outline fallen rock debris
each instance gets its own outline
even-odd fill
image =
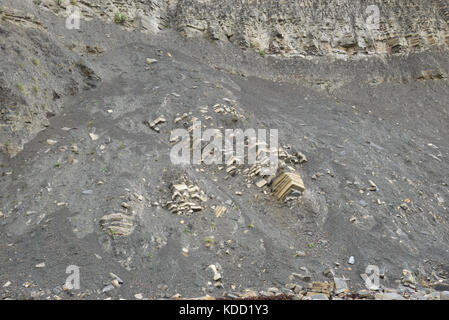
[[[164,116],[160,116],[154,120],[147,121],[148,126],[152,129],[157,132],[160,132],[160,126],[157,125],[162,124],[166,122],[166,118],[165,120]]]
[[[171,200],[166,202],[166,208],[171,212],[179,215],[188,214],[192,214],[193,212],[200,211],[204,209],[201,203],[207,201],[207,198],[203,191],[202,192],[198,186],[192,184],[188,185],[184,183],[177,184],[173,184],[172,189],[172,195]]]
[[[299,175],[295,173],[283,173],[273,181],[272,187],[272,191],[280,200],[284,200],[288,195],[292,195],[301,194],[305,191],[305,189],[303,181]]]

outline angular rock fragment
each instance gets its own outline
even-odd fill
[[[220,273],[218,272],[217,267],[216,265],[210,265],[209,264],[208,269],[211,269],[213,273],[213,280],[215,281],[219,281],[221,278],[222,277]]]
[[[301,152],[297,152],[295,155],[297,158],[300,164],[304,163],[308,161],[306,156],[302,153]]]
[[[166,122],[166,118],[165,120],[164,116],[161,116],[152,121],[147,121],[148,126],[155,131],[158,132],[160,131],[160,129],[158,125]]]
[[[305,190],[304,184],[302,178],[298,174],[294,173],[283,173],[273,181],[272,186],[272,191],[280,200],[284,200],[288,196],[292,194],[302,194]]]
[[[327,295],[325,296],[329,296],[332,290],[334,285],[333,283],[325,282],[313,282],[310,286],[310,291],[316,293],[321,293]]]
[[[53,145],[57,143],[57,141],[56,140],[48,139],[47,138],[46,143],[49,145]]]
[[[237,167],[235,166],[231,166],[227,168],[226,171],[226,172],[232,176],[236,175],[237,171]]]
[[[256,186],[260,188],[265,187],[263,186],[267,185],[267,181],[264,179],[259,180],[257,183],[256,181]]]
[[[402,272],[401,282],[404,286],[408,286],[412,288],[413,288],[416,286],[417,282],[413,273],[410,271],[406,269],[405,268]]]
[[[375,300],[404,300],[406,299],[397,293],[391,292],[389,293],[379,293],[375,295]]]
[[[352,255],[348,260],[348,264],[354,264],[355,263],[355,259]]]
[[[129,236],[133,232],[134,228],[134,217],[126,215],[119,213],[112,213],[114,214],[105,215],[100,219],[100,223],[104,230],[105,230],[112,234],[116,235]]]
[[[334,278],[335,291],[334,289],[334,291],[336,295],[346,295],[349,291],[346,281],[346,279],[340,278]]]
[[[307,295],[307,297],[311,300],[330,300],[327,298],[329,297],[324,294],[312,292],[308,292]]]
[[[186,113],[185,113],[181,116],[177,117],[174,119],[174,123],[179,123],[177,122],[184,120],[187,116],[188,118],[188,114]]]
[[[377,185],[371,180],[369,180],[370,186],[367,190],[372,191],[377,191]]]
[[[150,65],[155,63],[159,61],[158,60],[149,58],[146,58],[146,63]]]
[[[227,211],[227,208],[223,206],[217,206],[215,210],[215,213],[216,217],[220,217],[225,215]]]

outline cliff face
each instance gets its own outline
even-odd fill
[[[447,1],[395,0],[379,1],[342,0],[334,1],[320,0],[290,1],[286,0],[254,1],[227,1],[223,2],[190,0],[179,2],[177,13],[177,27],[188,36],[200,33],[214,39],[229,40],[245,47],[254,46],[271,54],[291,54],[314,55],[341,54],[382,54],[420,51],[439,46],[447,48],[449,44],[449,20]]]
[[[93,1],[78,1],[84,17],[88,19],[99,17],[113,22],[115,13],[120,12],[127,16],[126,28],[154,32],[172,26],[187,37],[205,37],[215,40],[229,41],[243,48],[255,48],[263,54],[304,55],[348,55],[393,54],[419,52],[437,48],[449,48],[449,17],[448,0],[375,0],[371,1],[359,0],[263,0],[240,0],[222,1],[200,0],[113,0],[107,1],[95,0]],[[53,0],[42,0],[42,4],[57,12],[61,12],[69,2],[63,0],[59,5]]]

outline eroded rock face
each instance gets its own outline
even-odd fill
[[[74,96],[80,91],[93,88],[100,79],[77,55],[71,53],[49,35],[44,24],[31,14],[27,12],[7,7],[1,7],[2,13],[2,24],[0,24],[0,57],[2,64],[0,71],[0,150],[12,158],[21,151],[24,145],[40,131],[48,125],[49,119],[62,111],[63,96]]]
[[[186,37],[206,37],[214,40],[229,41],[243,48],[253,48],[264,54],[293,56],[298,55],[310,56],[323,55],[365,55],[376,54],[381,55],[419,52],[438,47],[449,48],[449,12],[447,1],[441,0],[377,0],[369,2],[358,0],[238,0],[222,1],[200,0],[172,0],[168,1],[156,0],[98,0],[88,1],[80,0],[77,4],[84,19],[89,20],[98,18],[115,23],[115,14],[125,15],[125,21],[119,22],[127,29],[155,32],[172,26]],[[71,1],[63,0],[58,3],[53,0],[42,0],[41,4],[56,13],[66,15],[66,9]]]
[[[381,54],[411,52],[416,52],[439,46],[449,47],[449,13],[446,2],[441,0],[428,1],[388,0],[367,2],[358,0],[340,0],[336,1],[318,0],[303,0],[299,1],[281,0],[255,1],[245,0],[220,2],[199,0],[178,1],[176,13],[176,28],[187,36],[204,35],[213,39],[228,40],[243,47],[253,47],[270,54],[300,55],[357,54]]]
[[[79,8],[82,18],[86,20],[101,19],[109,22],[122,24],[128,29],[134,29],[146,32],[156,32],[161,29],[167,28],[169,24],[168,14],[170,1],[154,0],[91,0],[87,1],[81,0],[75,5]],[[71,2],[67,0],[56,1],[52,0],[42,0],[41,5],[51,10],[55,13],[62,15],[67,15],[70,11]],[[123,20],[117,21],[116,14],[123,16]]]

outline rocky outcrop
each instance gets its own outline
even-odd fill
[[[0,26],[0,53],[2,64],[0,72],[0,150],[12,157],[22,150],[23,145],[49,124],[48,119],[59,113],[62,108],[64,96],[72,96],[83,90],[89,89],[96,86],[99,78],[89,66],[81,59],[48,35],[45,25],[31,14],[20,10],[3,7],[1,13],[3,17]]]
[[[87,20],[100,19],[110,23],[119,23],[128,29],[134,29],[146,32],[156,32],[169,26],[169,19],[168,14],[170,1],[152,0],[88,0],[80,0],[73,2],[66,0],[54,1],[56,0],[41,0],[39,4],[55,13],[66,16],[72,12],[70,6],[75,5],[80,10],[81,18]],[[117,15],[120,15],[121,19],[116,19]]]
[[[325,55],[346,56],[397,54],[419,52],[432,49],[449,47],[449,12],[447,1],[441,0],[422,1],[418,0],[378,0],[369,2],[358,0],[340,0],[336,1],[318,0],[241,0],[221,1],[199,0],[172,0],[168,1],[154,0],[99,0],[87,1],[81,0],[76,2],[81,11],[82,17],[88,20],[99,18],[107,21],[121,23],[128,29],[135,29],[148,32],[156,32],[171,26],[187,37],[206,37],[214,40],[229,41],[245,49],[250,48],[258,50],[261,55],[267,54],[293,56],[297,55],[310,56]],[[69,0],[41,0],[40,4],[57,13],[65,15],[67,6],[71,4]],[[124,15],[123,21],[114,21],[117,14]]]
[[[446,1],[424,1],[394,0],[372,1],[349,0],[329,1],[324,0],[304,1],[277,0],[261,1],[229,1],[223,2],[189,0],[179,1],[176,14],[176,28],[187,36],[203,35],[213,39],[228,40],[245,48],[254,47],[262,53],[290,55],[324,55],[391,54],[417,52],[436,47],[449,47],[448,11]]]

